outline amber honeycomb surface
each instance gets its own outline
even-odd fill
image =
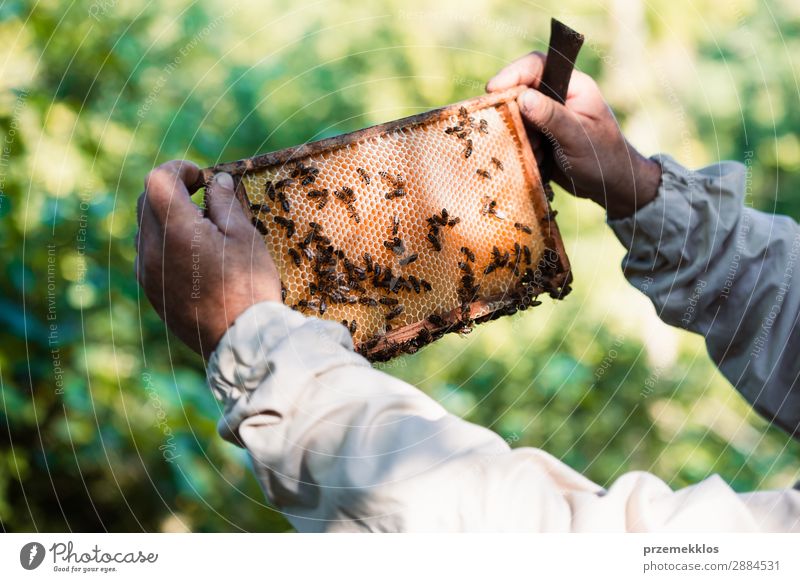
[[[376,136],[287,163],[242,175],[242,184],[254,217],[261,221],[265,241],[275,260],[285,289],[284,303],[311,315],[356,324],[353,338],[356,344],[439,313],[447,313],[462,304],[458,291],[464,272],[463,262],[469,262],[478,289],[475,299],[501,295],[517,286],[524,263],[515,273],[515,243],[529,248],[534,266],[544,251],[544,242],[532,200],[537,184],[530,184],[524,175],[521,147],[507,106],[501,104],[471,112],[467,123],[463,110],[446,118]],[[373,272],[366,273],[362,291],[351,289],[349,303],[333,302],[311,286],[317,279],[313,260],[302,253],[302,243],[312,222],[321,226],[319,232],[352,263],[366,270],[365,252],[384,270],[391,268],[393,276],[428,281],[431,291],[404,286],[392,289],[372,285]],[[445,210],[458,224],[439,228],[440,251],[428,240],[431,217]],[[493,262],[493,248],[510,255],[509,265],[485,274],[486,267]],[[392,231],[394,222],[405,250],[399,255],[383,243],[394,238]],[[397,305],[352,303],[360,297],[397,299]],[[352,189],[351,208],[333,194],[345,188]],[[275,222],[275,216],[293,221],[294,233],[287,239],[287,228]],[[346,290],[347,273],[341,259],[335,268]],[[318,209],[322,198],[310,196],[311,191],[329,191],[325,207]],[[474,263],[467,260],[461,247],[468,247],[475,255]],[[304,173],[313,168],[314,180],[304,185]],[[406,195],[387,198],[400,184]],[[401,305],[402,313],[387,322],[387,315]],[[414,253],[419,258],[407,264],[402,262]],[[514,223],[530,227],[530,235]],[[290,249],[300,254],[299,266]],[[468,140],[472,140],[472,152],[467,156]],[[446,130],[461,125],[462,132]],[[275,194],[275,184],[285,201]],[[324,299],[323,314],[317,304]]]

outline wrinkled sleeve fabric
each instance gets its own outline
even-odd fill
[[[763,213],[750,208],[745,198],[750,181],[748,168],[741,163],[725,162],[694,171],[687,170],[668,156],[656,156],[663,169],[661,186],[655,199],[630,217],[608,222],[628,252],[623,261],[623,270],[629,281],[649,296],[663,322],[704,335],[711,358],[734,387],[764,416],[794,436],[800,439],[800,334],[797,327],[800,314],[800,289],[798,259],[800,252],[800,226],[788,217]]]
[[[277,303],[260,303],[245,311],[227,332],[209,361],[208,382],[225,408],[218,429],[222,437],[249,450],[255,473],[270,501],[285,514],[296,529],[303,532],[360,531],[528,531],[551,532],[586,531],[662,531],[705,530],[776,531],[800,530],[800,493],[789,491],[763,493],[756,496],[738,495],[717,477],[676,492],[651,474],[635,472],[621,477],[606,491],[546,453],[534,448],[511,449],[497,434],[447,413],[440,405],[410,385],[374,369],[352,349],[351,337],[342,325],[303,316]]]

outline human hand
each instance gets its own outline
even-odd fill
[[[208,358],[236,317],[253,304],[263,301],[281,301],[281,286],[278,272],[261,236],[252,225],[234,194],[232,177],[227,174],[216,174],[207,196],[208,217],[203,217],[203,210],[191,201],[187,186],[196,182],[199,177],[199,167],[184,161],[173,161],[164,164],[150,172],[145,180],[145,190],[138,200],[138,219],[136,275],[148,298],[169,329],[193,350]]]
[[[577,196],[591,199],[605,207],[610,218],[629,216],[656,197],[661,177],[661,167],[657,162],[647,159],[628,143],[594,80],[587,75],[576,71],[572,74],[565,105],[560,104],[537,91],[546,59],[542,53],[534,52],[515,61],[496,74],[487,84],[487,91],[494,92],[520,85],[533,87],[519,95],[518,102],[524,121],[540,133],[531,138],[534,151],[540,152],[541,139],[547,139],[552,145],[556,166],[553,178],[563,188]]]

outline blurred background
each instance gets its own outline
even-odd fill
[[[202,166],[249,156],[404,116],[482,93],[485,81],[504,64],[528,51],[546,48],[550,15],[562,19],[588,37],[577,67],[596,77],[631,141],[645,153],[667,152],[693,168],[725,158],[749,162],[753,178],[746,202],[761,209],[800,216],[800,157],[797,61],[800,56],[800,4],[795,0],[676,0],[672,2],[565,0],[554,2],[381,0],[368,2],[282,0],[122,2],[117,0],[0,2],[0,463],[0,524],[5,531],[288,531],[288,523],[265,502],[243,453],[215,435],[220,409],[205,384],[202,362],[170,336],[139,290],[133,275],[135,206],[146,172],[173,157],[190,159]],[[540,446],[603,486],[630,469],[652,471],[678,489],[717,472],[737,490],[788,487],[799,479],[798,444],[754,415],[709,362],[702,339],[661,324],[649,302],[626,283],[618,267],[625,252],[605,225],[602,210],[559,192],[555,204],[575,276],[574,292],[566,300],[482,326],[465,338],[451,336],[417,353],[381,367],[419,386],[453,412],[496,430],[514,446]]]

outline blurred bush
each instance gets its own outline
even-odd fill
[[[0,79],[0,221],[0,335],[0,523],[4,530],[213,531],[284,531],[289,525],[264,499],[241,451],[219,440],[214,427],[221,411],[205,386],[202,363],[166,332],[133,278],[135,204],[145,172],[165,160],[186,157],[204,166],[351,130],[478,94],[491,74],[514,57],[546,45],[550,15],[557,15],[588,36],[578,67],[597,77],[631,140],[647,152],[666,151],[692,167],[724,158],[752,159],[752,190],[747,201],[765,210],[800,216],[800,113],[795,62],[800,51],[800,9],[795,1],[699,0],[649,6],[640,0],[617,0],[608,9],[588,0],[548,1],[539,9],[493,0],[468,3],[405,1],[299,3],[286,0],[196,3],[182,0],[140,6],[112,1],[6,2],[0,6],[0,44],[5,48]],[[624,282],[618,266],[624,251],[605,227],[600,210],[562,194],[555,201],[577,280],[569,300],[480,327],[467,338],[453,337],[386,365],[387,370],[420,386],[454,412],[495,429],[512,444],[542,447],[602,484],[634,468],[654,471],[676,488],[718,472],[738,490],[790,486],[797,478],[798,445],[754,415],[708,362],[702,340],[660,324],[648,302]]]

